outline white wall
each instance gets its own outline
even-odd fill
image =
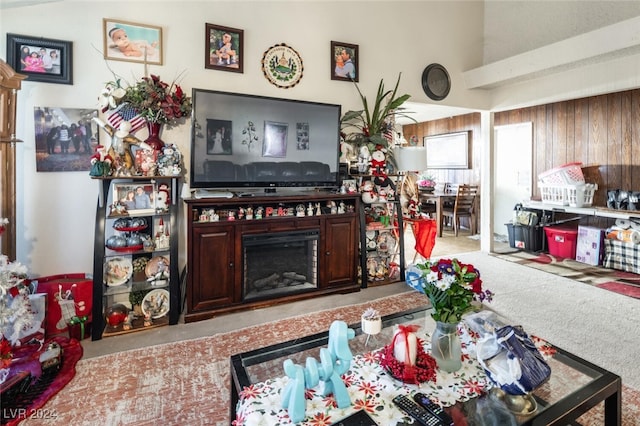
[[[102,57],[102,18],[111,18],[161,26],[164,33],[164,66],[152,66],[149,71],[168,80],[186,70],[182,84],[185,89],[200,88],[343,104],[343,111],[360,108],[358,93],[351,83],[330,80],[330,40],[359,44],[360,88],[372,98],[381,78],[391,87],[402,71],[400,92],[412,94],[411,101],[484,110],[498,110],[627,89],[640,86],[640,56],[629,56],[601,64],[586,66],[515,85],[506,85],[493,90],[466,90],[462,73],[491,62],[637,15],[639,2],[603,1],[599,2],[497,1],[339,1],[309,0],[287,1],[135,1],[119,2],[66,0],[42,5],[1,9],[0,17],[0,40],[10,33],[72,41],[74,58],[74,86],[25,81],[18,98],[17,136],[25,141],[18,149],[18,186],[17,259],[27,265],[34,276],[92,271],[94,222],[98,185],[85,172],[63,173],[36,173],[32,110],[36,106],[57,106],[73,108],[95,107],[98,93],[112,77]],[[243,29],[245,38],[245,65],[243,74],[204,69],[204,23],[210,23]],[[304,78],[292,89],[278,89],[267,82],[260,69],[260,60],[267,47],[284,42],[296,49],[304,60]],[[430,101],[422,91],[420,82],[423,69],[432,62],[442,63],[451,73],[452,88],[448,97],[440,103]],[[188,158],[189,126],[184,125],[163,134],[164,141],[178,144]],[[145,69],[139,64],[112,61],[108,64],[119,74],[131,80],[141,77]],[[7,58],[3,41],[0,45],[0,57]]]
[[[73,41],[73,86],[25,81],[19,94],[17,136],[25,141],[18,148],[18,178],[17,259],[28,266],[33,277],[70,272],[92,272],[94,224],[98,183],[90,179],[87,172],[36,173],[33,122],[33,107],[38,106],[57,106],[71,108],[90,108],[95,106],[97,97],[105,82],[113,79],[102,57],[102,18],[110,18],[162,26],[164,35],[164,65],[150,67],[150,72],[169,80],[186,70],[182,84],[185,89],[202,88],[342,104],[344,110],[360,108],[358,93],[351,83],[330,80],[330,40],[359,44],[360,88],[373,98],[380,78],[390,87],[402,71],[401,93],[411,93],[413,101],[428,102],[419,84],[422,71],[429,63],[438,62],[450,69],[453,86],[446,103],[477,108],[487,107],[483,91],[470,92],[463,89],[461,71],[481,64],[482,46],[482,2],[338,2],[316,1],[280,2],[219,1],[201,2],[83,2],[65,1],[35,6],[4,9],[0,15],[1,38],[10,33]],[[243,74],[204,69],[204,23],[212,23],[245,30],[245,64]],[[304,77],[293,89],[279,89],[267,82],[260,69],[260,59],[267,48],[282,41],[299,51],[304,63]],[[162,134],[166,142],[177,143],[187,158],[190,137],[188,124]],[[143,65],[133,63],[110,61],[109,65],[124,78],[132,80],[144,75]],[[0,42],[0,57],[6,58],[5,44]]]

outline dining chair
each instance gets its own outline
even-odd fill
[[[469,227],[472,235],[476,235],[476,199],[478,192],[478,185],[459,185],[456,194],[455,201],[453,207],[443,206],[441,226],[444,226],[445,220],[450,219],[456,237],[458,236],[460,227],[460,218],[468,218],[470,226]]]

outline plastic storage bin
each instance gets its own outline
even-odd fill
[[[511,248],[518,248],[532,252],[537,252],[542,250],[543,238],[542,226],[515,225],[511,223],[507,223],[509,242]]]
[[[547,239],[548,247],[548,253],[556,257],[575,259],[576,255],[577,241],[578,230],[574,228],[566,228],[554,226],[547,226],[544,227]]]

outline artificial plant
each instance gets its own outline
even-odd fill
[[[367,98],[360,89],[357,83],[353,82],[360,96],[363,108],[362,110],[351,110],[346,112],[341,119],[341,129],[343,138],[346,142],[354,144],[357,148],[366,143],[371,151],[375,150],[376,145],[380,145],[385,148],[389,147],[388,141],[383,134],[393,129],[393,116],[401,116],[411,118],[402,112],[401,105],[409,99],[411,95],[405,94],[397,97],[397,92],[401,76],[400,72],[393,90],[385,90],[384,80],[380,81],[374,103],[371,106]],[[346,130],[350,130],[348,135]]]

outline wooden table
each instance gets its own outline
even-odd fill
[[[456,195],[455,193],[434,191],[436,192],[419,191],[419,202],[433,202],[436,206],[436,217],[435,217],[437,224],[437,236],[442,238],[442,217],[443,205],[445,201],[455,202]]]

